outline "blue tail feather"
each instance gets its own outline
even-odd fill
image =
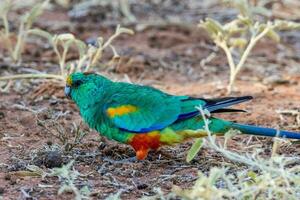
[[[240,130],[242,133],[247,134],[263,136],[276,137],[280,137],[294,139],[300,139],[300,133],[282,130],[277,130],[272,128],[260,127],[252,125],[248,125],[242,124],[234,123],[230,126],[233,128]]]

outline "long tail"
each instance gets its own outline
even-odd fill
[[[233,123],[231,126],[232,128],[240,130],[242,133],[246,134],[263,136],[276,137],[280,137],[294,139],[300,139],[300,133],[282,130],[278,130],[270,128],[254,126],[255,125],[247,125],[243,124]]]

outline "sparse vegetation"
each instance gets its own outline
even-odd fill
[[[28,78],[52,78],[64,81],[67,75],[74,72],[83,71],[87,71],[96,65],[97,65],[100,60],[101,59],[105,49],[109,47],[113,51],[113,55],[112,62],[118,62],[119,56],[115,48],[111,43],[120,35],[124,33],[133,34],[132,30],[124,28],[117,26],[115,33],[106,41],[101,37],[97,37],[97,46],[90,45],[86,45],[82,40],[76,39],[74,35],[70,33],[66,33],[57,35],[52,35],[45,31],[38,29],[34,29],[30,30],[27,34],[34,34],[46,38],[53,48],[54,51],[57,56],[60,69],[60,74],[24,74],[8,76],[4,77],[0,77],[0,80],[6,80]],[[74,45],[78,51],[79,57],[76,61],[72,63],[66,64],[66,58],[69,51],[72,45]]]
[[[58,123],[54,120],[51,120],[51,122],[46,122],[39,120],[37,122],[39,126],[43,127],[48,134],[50,134],[59,140],[62,146],[61,148],[65,151],[68,152],[81,143],[83,138],[87,135],[87,132],[81,130],[81,126],[80,125],[78,126],[74,123],[72,124],[72,128],[70,132],[67,131],[65,127]],[[52,126],[51,128],[48,126]]]
[[[89,199],[90,191],[88,187],[86,186],[85,186],[80,189],[77,188],[75,184],[76,179],[77,179],[80,174],[78,171],[73,168],[74,161],[70,161],[67,165],[64,165],[60,168],[55,168],[51,170],[51,172],[46,176],[54,176],[58,177],[61,182],[61,186],[59,190],[58,191],[58,195],[60,195],[66,192],[71,192],[75,194],[75,198],[73,199],[78,200]]]
[[[42,13],[45,8],[48,4],[49,0],[44,1],[43,3],[39,3],[32,7],[31,10],[26,13],[20,17],[18,32],[17,34],[11,32],[10,21],[9,23],[8,16],[9,12],[14,6],[14,2],[10,0],[4,0],[0,2],[0,13],[3,25],[3,30],[0,30],[0,39],[3,44],[4,48],[6,48],[9,53],[10,56],[13,61],[19,64],[21,63],[21,55],[24,49],[24,46],[28,36],[28,31],[30,31],[32,27],[33,24],[36,20]],[[14,41],[13,37],[16,37],[16,42]]]
[[[263,14],[268,15],[268,10],[263,7],[258,7],[252,6],[250,2],[246,0],[230,0],[229,2],[239,9],[239,15],[231,21],[223,25],[216,21],[210,18],[208,18],[200,22],[199,26],[205,29],[213,40],[215,44],[225,52],[230,70],[230,77],[228,87],[228,93],[231,93],[238,74],[245,65],[246,59],[248,58],[254,47],[262,38],[267,37],[271,38],[276,42],[280,42],[280,37],[277,31],[300,29],[300,24],[290,21],[284,20],[264,21],[258,20],[256,14]]]
[[[90,45],[86,45],[82,40],[76,39],[74,35],[69,33],[62,34],[53,36],[47,32],[42,30],[36,29],[29,33],[38,35],[43,37],[47,39],[49,43],[53,46],[54,51],[57,56],[59,61],[60,71],[60,75],[64,80],[67,75],[74,72],[83,71],[87,71],[91,69],[91,67],[96,66],[101,59],[105,49],[110,47],[113,52],[113,56],[112,60],[118,60],[119,56],[115,48],[112,44],[113,40],[117,38],[120,35],[124,33],[129,34],[133,34],[132,30],[124,28],[117,26],[115,33],[106,41],[101,37],[98,37],[96,41],[96,46]],[[72,63],[68,66],[66,66],[66,57],[71,46],[71,45],[75,45],[78,51],[79,55],[78,60],[74,63]],[[62,52],[58,51],[62,48]]]

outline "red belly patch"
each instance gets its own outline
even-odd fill
[[[160,146],[161,145],[160,140],[160,135],[159,131],[152,131],[152,132],[144,134],[138,134],[134,135],[134,136],[129,143],[134,149],[136,152],[137,159],[142,160],[146,158],[149,150],[152,149],[158,149]]]

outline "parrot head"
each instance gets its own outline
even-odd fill
[[[78,90],[80,86],[89,82],[90,81],[92,81],[91,77],[88,77],[88,74],[82,73],[73,73],[68,76],[66,80],[66,85],[64,91],[66,96],[72,98],[72,93],[76,90]]]
[[[69,75],[66,80],[66,85],[64,91],[66,96],[67,96],[73,100],[75,101],[77,100],[73,97],[79,96],[84,97],[88,92],[89,91],[96,89],[98,86],[99,82],[103,82],[105,80],[109,80],[104,77],[95,73],[91,72],[83,72],[85,73],[80,72],[76,72]]]

